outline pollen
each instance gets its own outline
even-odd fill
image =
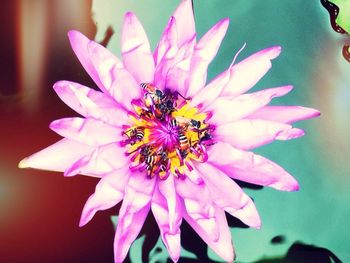
[[[131,101],[134,111],[129,113],[131,125],[127,125],[123,126],[123,134],[126,139],[120,142],[126,149],[126,155],[130,156],[131,163],[130,168],[133,171],[146,171],[147,176],[151,178],[157,176],[161,179],[165,179],[171,174],[180,178],[186,176],[186,172],[192,170],[192,161],[203,162],[207,161],[207,147],[215,143],[212,136],[214,126],[207,123],[210,115],[208,112],[201,112],[199,106],[195,107],[191,105],[191,98],[187,98],[178,92],[169,89],[161,90],[149,83],[142,83],[140,86],[143,92],[142,98]]]

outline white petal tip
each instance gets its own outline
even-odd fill
[[[70,40],[75,39],[73,38],[84,36],[82,33],[76,30],[69,30],[67,33],[67,35],[69,39]]]
[[[68,172],[64,172],[64,177],[72,177],[76,175],[77,174],[71,171],[66,171]]]
[[[87,222],[81,219],[79,223],[79,227],[82,227],[86,225],[87,223]]]
[[[282,191],[286,191],[290,192],[295,191],[299,191],[300,187],[297,181],[295,180],[291,181],[293,182],[284,183],[280,183],[269,185],[271,187],[275,188],[277,190]]]
[[[28,162],[27,163],[28,158],[25,158],[21,160],[18,164],[18,168],[24,169],[22,168],[28,168],[29,167]]]
[[[282,50],[282,47],[280,46],[273,46],[264,50],[267,53],[265,53],[269,58],[270,60],[274,59],[279,56]]]

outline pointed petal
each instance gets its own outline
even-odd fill
[[[271,142],[274,140],[287,140],[297,138],[303,136],[304,132],[300,129],[294,128],[290,125],[276,122],[252,119],[252,120],[243,119],[235,122],[218,126],[215,131],[218,140],[229,143],[234,147],[241,149],[252,149],[263,145]]]
[[[235,217],[239,218],[243,222],[249,226],[256,228],[260,228],[261,222],[259,215],[253,202],[249,196],[245,194],[241,188],[231,179],[225,174],[221,171],[212,165],[206,163],[202,163],[195,166],[200,171],[205,182],[210,192],[212,198],[215,203],[221,208]]]
[[[195,29],[195,24],[193,11],[192,2],[191,0],[182,0],[180,4],[175,11],[173,15],[175,17],[178,29],[178,46],[182,46],[185,43],[191,39],[192,39],[196,32]]]
[[[104,176],[99,182],[96,186],[94,194],[91,195],[85,204],[82,213],[79,225],[81,227],[87,224],[93,217],[97,211],[105,210],[111,208],[117,204],[123,199],[124,195],[124,190],[129,177],[128,168],[124,169],[117,170]]]
[[[319,111],[314,109],[298,106],[266,106],[262,108],[249,115],[248,118],[253,119],[261,119],[279,122],[285,123],[289,124],[294,122],[307,119],[316,117],[320,115]]]
[[[81,33],[74,30],[68,31],[68,36],[73,50],[84,68],[94,81],[97,85],[102,91],[107,92],[106,88],[100,78],[99,72],[100,68],[99,67],[104,65],[105,59],[109,57],[108,64],[111,60],[115,63],[119,62],[118,58],[101,45],[89,39]],[[91,60],[93,56],[95,60],[99,60],[94,66]]]
[[[65,171],[64,176],[73,176],[79,174],[87,175],[91,176],[100,177],[104,175],[120,169],[127,166],[129,161],[125,154],[125,149],[121,147],[116,143],[112,143],[110,144],[104,145],[97,148],[90,154],[83,157],[75,162],[69,167]]]
[[[199,41],[195,47],[194,53],[192,57],[191,62],[189,84],[186,96],[191,97],[195,95],[199,90],[203,88],[206,82],[208,65],[209,65],[216,55],[218,50],[225,35],[229,24],[229,19],[226,18],[221,20],[208,31]]]
[[[166,77],[170,68],[173,67],[176,62],[176,58],[178,50],[177,41],[177,35],[176,22],[173,16],[169,21],[169,22],[157,47],[154,55],[156,62],[156,66],[154,80],[154,85],[161,89],[164,89],[166,85]]]
[[[138,83],[147,82],[153,82],[154,68],[155,67],[153,57],[150,49],[150,45],[146,34],[140,22],[134,13],[129,12],[125,14],[122,32],[122,40],[121,45],[123,61],[125,67],[133,76]]]
[[[139,97],[140,93],[140,89],[138,84],[131,74],[124,68],[123,64],[119,61],[114,60],[111,54],[107,53],[96,52],[96,45],[90,45],[95,42],[91,42],[89,45],[90,51],[92,54],[91,61],[94,67],[98,69],[98,73],[99,77],[105,88],[108,92],[116,101],[119,104],[130,110],[131,108],[130,102],[134,98]]]
[[[276,97],[283,96],[292,90],[292,86],[284,86],[280,87],[267,89],[252,93],[248,94],[244,94],[239,96],[232,99],[225,97],[221,97],[214,101],[209,107],[205,109],[213,112],[213,116],[210,121],[211,123],[215,123],[219,125],[231,122],[236,120],[241,119],[254,112],[260,108],[268,104],[272,99]]]
[[[176,190],[179,195],[183,200],[185,208],[189,217],[191,218],[207,232],[205,233],[213,239],[213,240],[217,240],[219,237],[217,222],[215,221],[214,210],[210,196],[210,194],[205,184],[197,185],[191,182],[189,179],[185,178],[184,180],[175,180],[176,186]]]
[[[281,51],[281,47],[275,46],[260,51],[252,55],[235,65],[230,69],[230,76],[229,80],[225,86],[220,96],[226,96],[233,97],[241,94],[247,91],[255,85],[266,73],[271,67],[271,60],[275,58],[279,55]]]
[[[88,45],[88,49],[92,66],[95,68],[100,81],[103,85],[103,90],[108,94],[112,95],[113,90],[111,90],[111,86],[113,78],[112,73],[112,69],[118,65],[122,65],[122,62],[113,54],[110,51],[94,41],[90,41]]]
[[[101,92],[96,91],[80,84],[68,81],[59,81],[54,84],[53,88],[61,99],[65,103],[74,110],[85,117],[92,117],[106,122],[113,125],[121,126],[121,123],[127,123],[128,118],[125,112],[113,99]]]
[[[115,235],[114,244],[114,252],[115,262],[122,262],[125,258],[132,243],[136,238],[140,231],[146,218],[150,208],[150,202],[153,195],[155,183],[156,180],[147,178],[144,174],[138,173],[132,173],[129,178],[129,180],[125,190],[125,195],[119,214],[118,222]]]
[[[193,54],[194,48],[196,41],[195,36],[180,47],[174,58],[172,59],[171,63],[172,63],[166,75],[166,80],[165,85],[169,88],[177,91],[184,96],[186,92],[186,87],[188,80],[190,72],[191,59]]]
[[[93,147],[74,141],[65,138],[48,147],[22,160],[19,164],[19,168],[32,168],[44,170],[58,171],[63,172],[69,167],[77,160],[81,158],[86,155],[88,155],[93,151]]]
[[[219,256],[223,259],[228,262],[233,262],[235,255],[230,232],[226,218],[225,213],[221,208],[215,207],[215,215],[218,227],[219,227],[219,239],[215,241],[209,236],[207,234],[205,229],[189,216],[184,212],[184,218],[189,224],[211,249]]]
[[[132,110],[133,108],[131,104],[131,101],[136,98],[139,98],[141,94],[141,88],[131,74],[125,69],[120,65],[118,65],[112,69],[112,75],[111,94],[115,100],[127,110]]]
[[[165,197],[169,214],[169,228],[171,232],[175,229],[178,224],[177,218],[178,218],[177,212],[176,210],[177,206],[177,202],[178,202],[176,193],[175,189],[174,178],[173,176],[169,176],[166,180],[161,180],[158,184],[159,190],[161,194]]]
[[[71,118],[64,118],[51,122],[50,127],[55,132],[64,137],[83,143],[93,146],[97,146],[111,143],[116,142],[123,140],[122,131],[120,128],[113,126],[107,124],[107,123],[91,118],[85,118],[73,117]]]
[[[170,256],[175,263],[180,257],[181,246],[180,239],[180,227],[182,220],[182,214],[178,205],[175,212],[176,217],[174,221],[176,224],[171,228],[169,224],[170,220],[170,213],[168,208],[169,206],[167,202],[166,197],[157,189],[155,189],[154,196],[153,194],[151,209],[160,230],[161,237],[168,251]]]
[[[177,32],[176,21],[174,17],[171,17],[168,22],[168,23],[154,52],[154,59],[156,63],[157,67],[159,65],[161,61],[166,55],[169,51],[172,53],[176,53],[178,47],[177,42]]]
[[[210,147],[208,154],[209,157],[208,162],[224,172],[232,178],[259,185],[272,187],[284,191],[295,191],[299,189],[298,182],[287,172],[281,167],[275,163],[259,155],[257,155],[252,152],[241,151],[225,143],[218,142],[218,143]]]

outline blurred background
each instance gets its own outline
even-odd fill
[[[332,30],[328,12],[319,1],[287,0],[283,1],[237,0],[193,0],[197,32],[199,37],[221,18],[230,17],[231,23],[218,55],[209,68],[209,80],[229,66],[236,51],[246,42],[246,49],[238,56],[238,61],[261,49],[274,45],[282,45],[283,51],[279,58],[273,61],[273,67],[253,90],[287,84],[295,85],[292,93],[274,102],[283,105],[301,105],[319,109],[323,113],[320,118],[296,124],[306,130],[306,136],[298,140],[272,143],[255,151],[278,163],[298,179],[301,187],[299,192],[287,193],[245,184],[246,191],[255,201],[263,222],[261,230],[248,229],[236,220],[229,219],[238,262],[350,262],[350,179],[350,140],[349,136],[350,90],[350,64],[342,55],[342,46],[350,40]],[[169,17],[180,1],[168,0],[123,1],[119,0],[15,0],[3,2],[0,12],[0,226],[0,262],[8,263],[61,262],[113,262],[114,217],[118,208],[98,213],[92,222],[83,228],[78,227],[81,210],[86,200],[93,192],[97,179],[80,176],[65,178],[60,173],[32,170],[19,170],[16,165],[23,158],[59,140],[59,136],[48,129],[48,124],[55,119],[77,115],[58,99],[52,88],[54,81],[65,79],[79,82],[91,87],[96,87],[83,69],[70,48],[66,32],[71,29],[79,30],[92,39],[104,44],[116,54],[120,53],[120,32],[124,12],[131,10],[135,12],[144,25],[154,49]],[[128,262],[168,262],[167,254],[156,229],[154,219],[150,216],[141,234],[130,250]],[[221,262],[215,255],[185,223],[182,229],[183,258],[179,262]]]

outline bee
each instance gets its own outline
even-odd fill
[[[162,151],[159,152],[155,153],[147,156],[144,161],[145,163],[146,170],[148,171],[148,176],[152,177],[154,171],[160,172],[159,171],[165,172],[167,170],[168,162],[168,158],[166,152]]]
[[[144,136],[144,127],[135,127],[137,128],[132,128],[122,133],[125,134],[128,138],[128,143],[132,145],[133,145],[138,142],[143,140]]]
[[[165,95],[161,90],[149,83],[141,83],[140,86],[143,90],[145,94],[146,106],[151,106],[154,104],[159,104],[163,101],[166,96]]]
[[[190,127],[194,129],[199,130],[201,126],[201,122],[193,119],[189,119],[184,117],[178,116],[175,117],[177,122],[182,126],[188,128],[186,127]]]
[[[185,136],[184,132],[180,132],[182,131],[178,132],[178,140],[179,144],[178,149],[178,155],[180,155],[181,159],[185,159],[189,153],[190,145],[188,138]]]
[[[212,139],[213,139],[212,135],[206,131],[205,132],[200,134],[199,139],[199,143],[203,143],[209,146],[209,145],[213,145],[214,143]]]

